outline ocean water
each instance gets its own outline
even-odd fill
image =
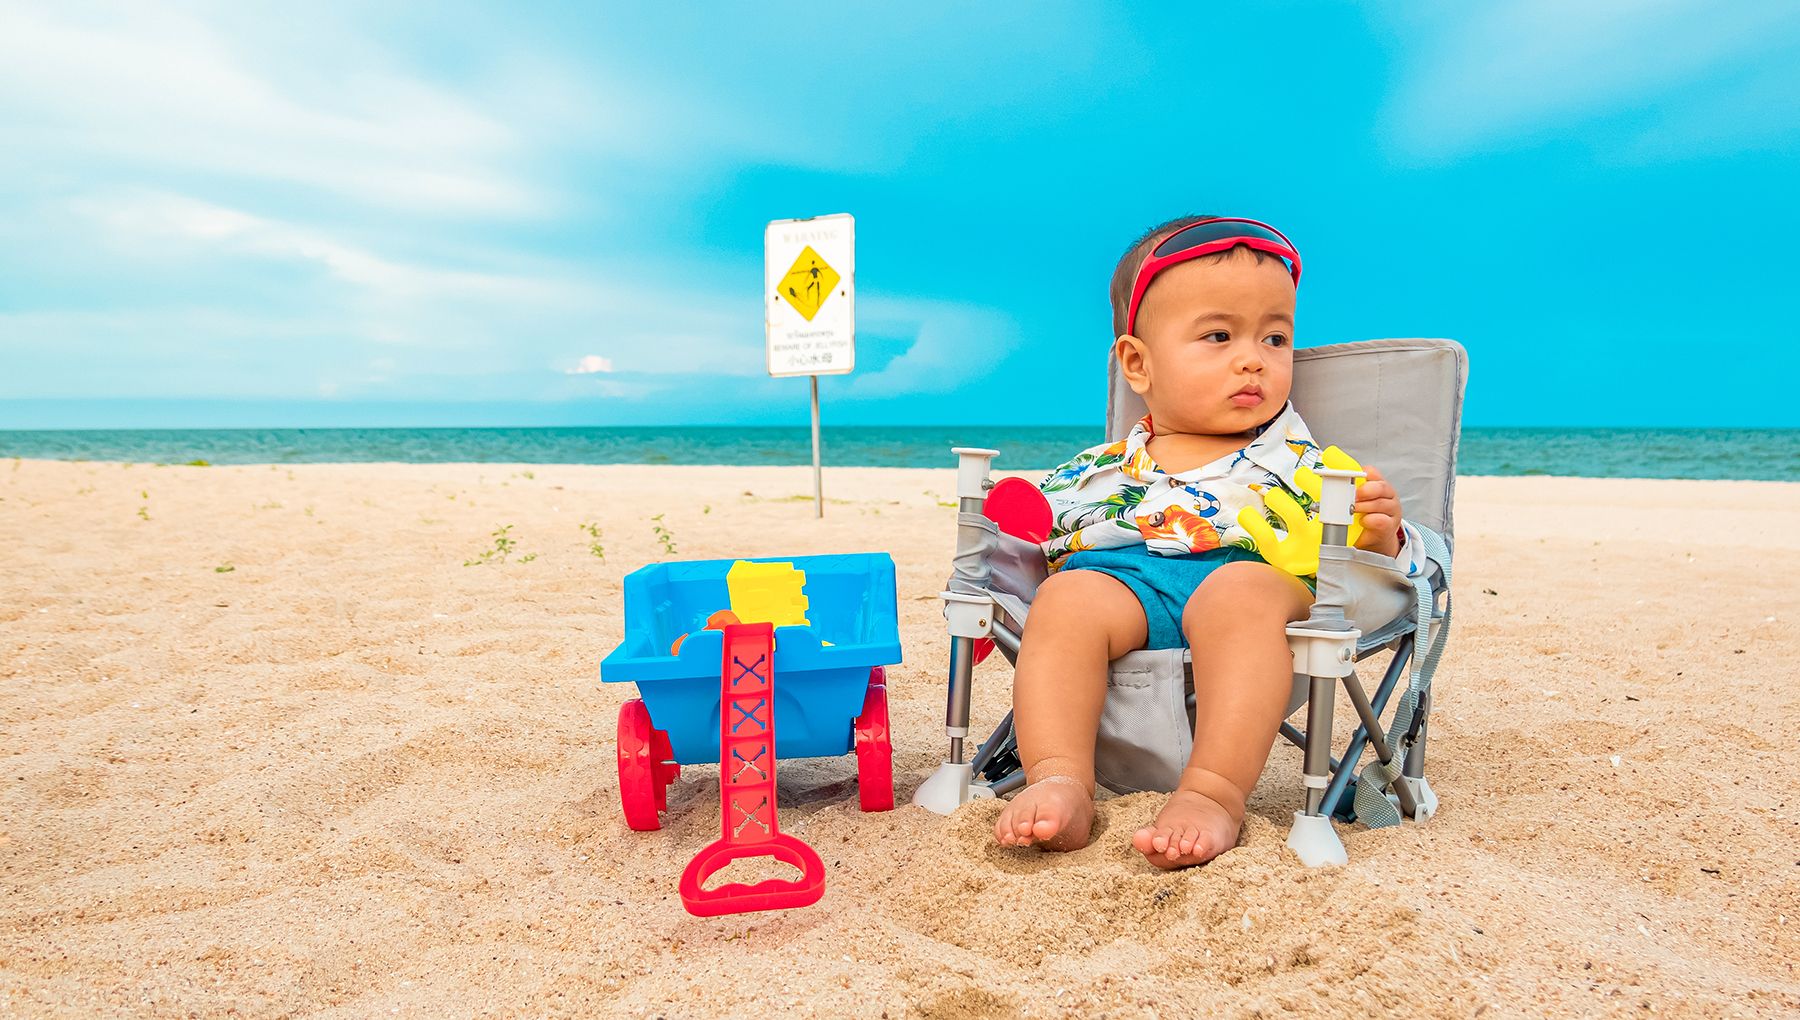
[[[0,457],[37,459],[230,464],[342,462],[441,462],[810,465],[810,429],[802,427],[631,427],[120,430],[0,431]],[[1800,429],[1466,428],[1461,439],[1459,473],[1475,475],[1568,475],[1652,478],[1800,480]],[[1104,438],[1098,427],[843,427],[822,430],[822,460],[827,466],[954,467],[951,446],[985,446],[1003,451],[995,466],[1003,470],[1045,469]]]

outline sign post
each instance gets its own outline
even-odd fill
[[[810,376],[812,439],[816,518],[823,514],[818,375],[851,373],[854,365],[854,218],[848,213],[770,222],[765,231],[765,323],[767,370],[772,377]]]

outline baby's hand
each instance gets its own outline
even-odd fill
[[[1353,511],[1361,515],[1362,533],[1353,543],[1356,547],[1388,556],[1397,556],[1400,550],[1401,507],[1397,491],[1375,467],[1364,465],[1367,479],[1357,487]]]

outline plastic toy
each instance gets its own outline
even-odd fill
[[[1279,539],[1265,517],[1254,506],[1239,510],[1238,522],[1256,542],[1258,553],[1271,564],[1297,576],[1314,576],[1319,571],[1319,551],[1323,541],[1324,515],[1310,516],[1284,489],[1272,488],[1264,494],[1264,504],[1281,519],[1286,529],[1286,536]],[[1361,472],[1361,464],[1334,444],[1322,452],[1321,467],[1330,470]],[[1303,466],[1295,472],[1295,481],[1316,505],[1320,500],[1323,483],[1319,474]],[[1360,513],[1352,515],[1345,545],[1354,546],[1362,531]]]
[[[713,613],[707,620],[704,629],[711,630],[723,630],[726,626],[743,622],[735,613],[728,609]],[[686,639],[688,635],[684,632],[671,644],[670,655],[678,655],[681,645]]]
[[[726,579],[732,610],[743,623],[767,622],[777,626],[807,626],[806,612],[810,602],[804,594],[805,572],[795,568],[791,562],[760,563],[749,561],[737,561],[730,567]]]
[[[893,807],[892,764],[883,666],[900,661],[894,564],[885,553],[796,557],[789,561],[692,561],[655,564],[638,569],[624,579],[625,639],[602,661],[602,681],[636,683],[639,697],[626,701],[619,711],[617,749],[621,801],[626,824],[638,831],[659,829],[670,785],[681,776],[681,766],[719,761],[721,753],[720,677],[726,631],[701,626],[727,603],[741,620],[754,607],[774,615],[793,612],[797,595],[799,624],[770,621],[774,646],[774,708],[782,723],[773,751],[782,759],[837,756],[856,750],[860,807],[869,812]],[[747,602],[736,603],[729,577],[736,568]],[[675,637],[686,638],[671,652]]]
[[[823,863],[811,846],[779,829],[776,786],[774,656],[773,627],[767,622],[726,626],[721,679],[721,704],[729,709],[721,716],[720,741],[722,836],[695,856],[684,870],[678,886],[683,905],[690,913],[700,916],[808,906],[822,897],[825,883]],[[771,856],[800,870],[800,879],[771,879],[753,884],[729,883],[709,891],[703,887],[710,876],[735,860]]]
[[[983,503],[983,512],[1002,532],[1033,542],[1042,542],[1049,536],[1053,524],[1052,511],[1047,499],[1037,486],[1021,478],[1010,477],[998,481],[988,493]]]
[[[1021,478],[1009,477],[996,482],[983,500],[982,513],[992,521],[1001,532],[1030,542],[1041,543],[1049,536],[1053,525],[1053,513],[1047,499],[1037,486]],[[973,661],[978,665],[993,652],[995,645],[991,638],[981,638],[974,643]]]

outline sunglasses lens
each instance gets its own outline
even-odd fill
[[[1153,251],[1153,257],[1162,257],[1214,242],[1232,238],[1255,238],[1272,242],[1287,250],[1291,243],[1271,229],[1257,224],[1241,220],[1215,220],[1198,223],[1178,231],[1159,244]]]

